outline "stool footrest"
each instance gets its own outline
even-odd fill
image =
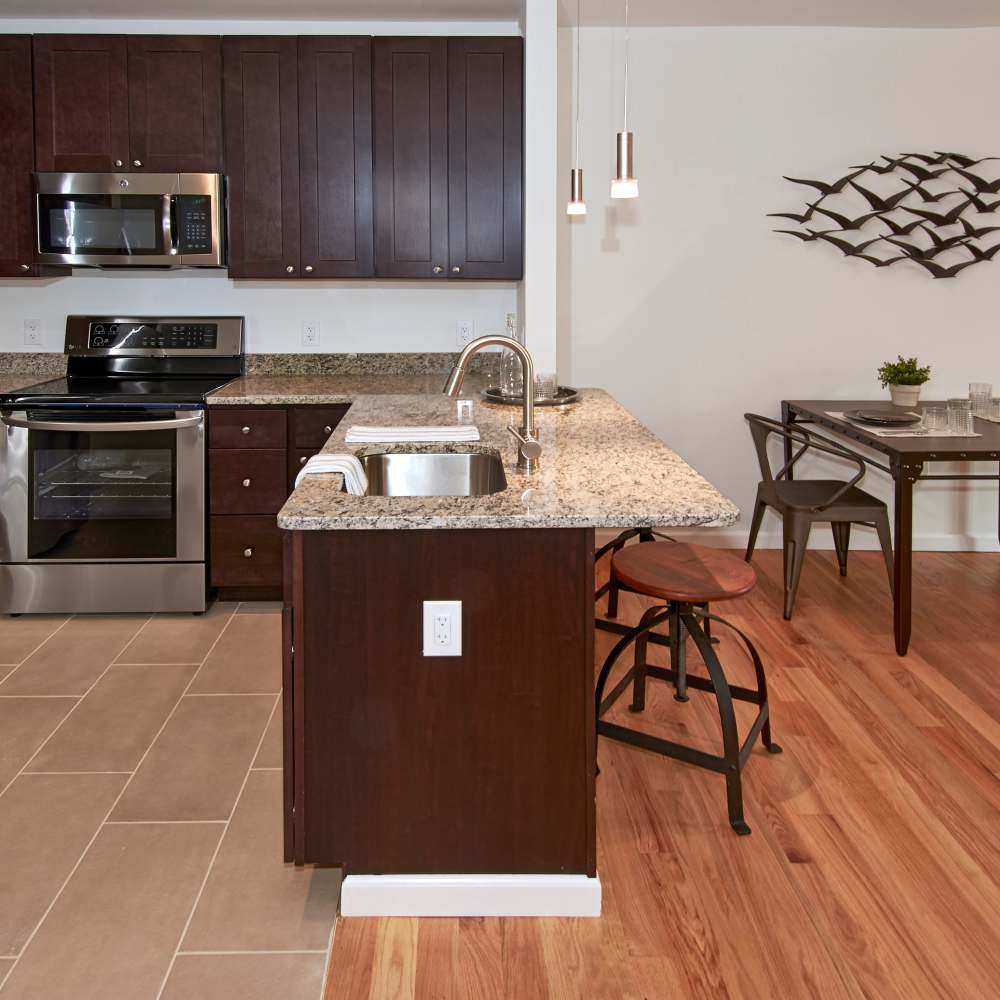
[[[629,633],[633,630],[634,626],[630,626],[616,622],[608,621],[604,619],[595,618],[595,628],[599,630],[610,632],[621,635],[625,635]],[[652,632],[648,632],[648,643],[669,647],[670,642],[669,637],[670,636]]]
[[[755,690],[730,684],[729,689],[731,697],[735,700],[750,702],[758,705],[762,703],[760,694]],[[671,682],[676,682],[678,675],[677,671],[657,666],[647,665],[645,669],[647,676]],[[694,675],[686,674],[687,686],[711,693],[715,691],[710,679]]]
[[[636,668],[632,667],[615,686],[611,692],[606,696],[602,702],[598,713],[602,715],[609,710],[624,691],[633,680]]]
[[[698,750],[691,747],[614,724],[600,719],[597,725],[598,734],[622,742],[627,743],[666,756],[720,773],[725,773],[733,768],[725,758]]]

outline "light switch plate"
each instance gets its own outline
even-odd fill
[[[423,601],[423,656],[460,656],[462,651],[462,601]]]

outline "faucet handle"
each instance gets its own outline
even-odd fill
[[[536,438],[527,432],[524,427],[519,428],[509,425],[507,429],[518,440],[518,449],[519,455],[518,468],[524,471],[533,471],[542,452],[542,446]]]

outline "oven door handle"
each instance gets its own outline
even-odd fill
[[[99,433],[149,431],[181,429],[198,425],[203,421],[201,412],[189,416],[165,420],[107,422],[71,422],[41,421],[15,417],[5,414],[0,414],[0,421],[7,426],[41,431],[94,432]]]

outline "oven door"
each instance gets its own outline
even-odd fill
[[[204,411],[79,411],[32,409],[0,412],[3,434],[0,440],[0,562],[30,563],[171,562],[205,560]]]

